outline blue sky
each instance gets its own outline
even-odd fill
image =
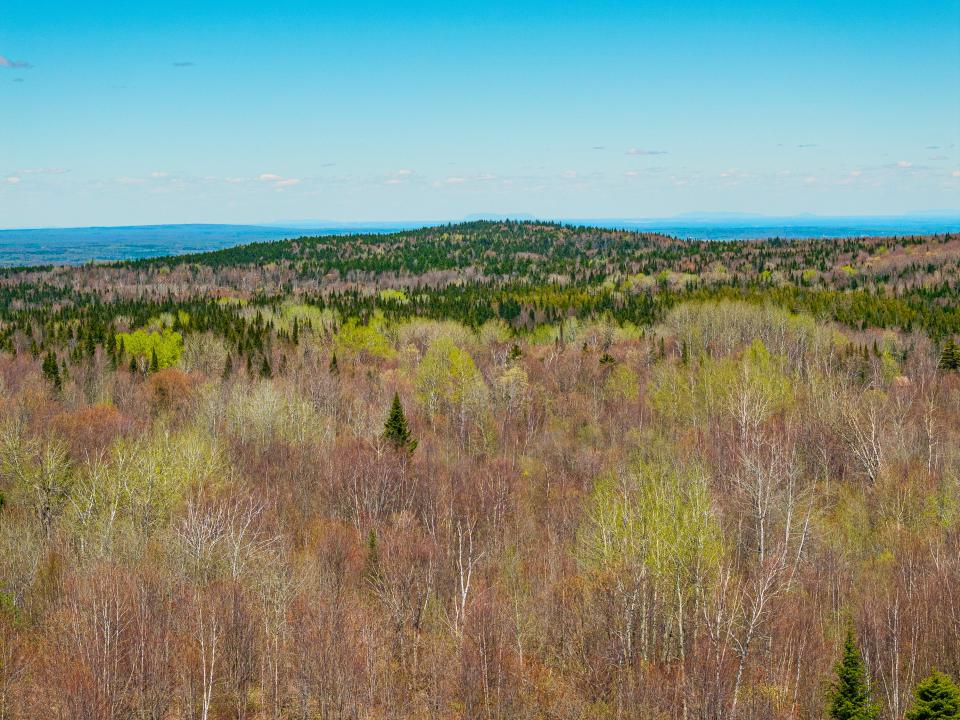
[[[283,2],[149,2],[3,0],[0,23],[0,227],[187,222],[258,222],[288,219],[375,220],[456,219],[472,213],[525,213],[545,217],[661,217],[689,211],[872,214],[960,208],[960,0],[600,2]]]

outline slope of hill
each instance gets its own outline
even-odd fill
[[[960,369],[958,289],[960,238],[950,235],[698,243],[658,234],[530,222],[485,221],[387,234],[303,237],[188,255],[72,267],[9,268],[0,272],[0,717],[155,718],[208,718],[537,718],[619,720],[624,717],[801,718],[824,717],[825,692],[850,627],[846,657],[855,670],[859,646],[870,664],[874,699],[893,718],[929,667],[960,673]]]

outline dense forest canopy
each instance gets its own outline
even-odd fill
[[[76,267],[46,266],[0,270],[0,718],[531,718],[686,718],[957,717],[929,710],[955,702],[960,664],[960,235],[700,243],[654,234],[530,222],[478,222],[381,235],[307,237],[192,255]]]

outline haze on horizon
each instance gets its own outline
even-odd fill
[[[547,2],[497,2],[458,8],[436,2],[335,4],[324,2],[125,2],[85,6],[60,0],[7,0],[0,25],[0,101],[5,129],[0,147],[0,228],[195,222],[263,223],[286,218],[322,218],[334,221],[393,221],[464,217],[476,213],[525,214],[543,217],[661,217],[693,211],[886,215],[960,207],[960,0],[807,2],[600,2],[559,7]]]

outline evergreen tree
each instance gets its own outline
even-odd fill
[[[153,372],[157,372],[159,369],[159,363],[156,348],[152,348],[151,356],[150,371]]]
[[[960,720],[960,688],[944,673],[933,671],[930,676],[919,682],[914,691],[915,698],[912,706],[906,713],[906,720]]]
[[[272,370],[269,362],[267,357],[263,356],[261,365],[260,372],[261,377],[266,378],[272,377]]]
[[[224,366],[222,376],[223,379],[227,379],[232,375],[233,371],[233,367],[232,356],[228,354]]]
[[[392,444],[397,449],[412,453],[417,445],[417,440],[411,439],[409,427],[398,393],[395,393],[390,412],[384,428],[384,438]]]
[[[872,699],[866,678],[864,663],[860,652],[856,644],[853,631],[849,629],[845,640],[842,657],[835,667],[837,679],[833,685],[829,705],[829,717],[833,720],[875,720],[879,715],[879,707]]]
[[[56,355],[51,349],[45,357],[42,366],[42,371],[44,375],[53,385],[58,392],[62,386],[62,380]]]
[[[376,582],[380,574],[379,565],[379,554],[377,536],[375,530],[371,529],[368,535],[367,542],[367,550],[363,575],[368,582]]]
[[[331,357],[329,365],[329,371],[331,374],[336,375],[339,373],[339,368],[336,353],[334,352]]]
[[[960,348],[951,338],[945,344],[942,351],[939,365],[941,369],[948,370],[960,370]]]
[[[515,361],[519,360],[522,356],[522,351],[520,347],[516,342],[511,346],[508,357],[510,361]]]

